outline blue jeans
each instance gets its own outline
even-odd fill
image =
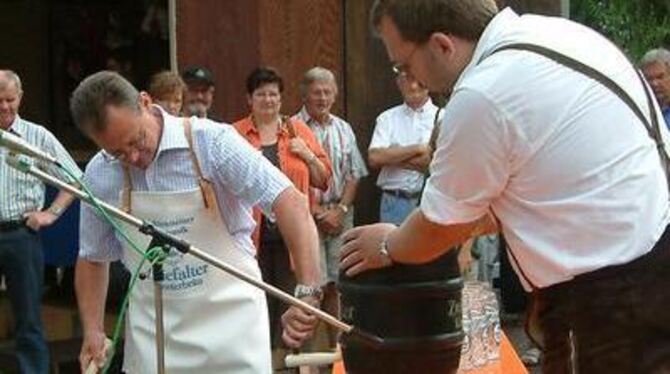
[[[33,373],[37,374],[48,373],[48,350],[43,329],[41,317],[41,303],[43,279],[43,256],[41,244],[38,235],[25,228],[21,228],[16,230],[0,233],[0,266],[5,276],[13,314],[16,324],[16,354],[21,373]]]
[[[382,193],[380,208],[380,222],[391,223],[399,226],[405,219],[418,205],[419,200],[418,198],[410,199],[396,196],[386,193]]]

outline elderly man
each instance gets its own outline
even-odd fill
[[[510,260],[527,291],[533,291],[535,306],[531,326],[544,350],[543,373],[661,373],[670,369],[670,271],[670,245],[667,154],[663,153],[659,107],[649,98],[652,94],[635,68],[614,45],[595,32],[566,19],[516,14],[509,8],[499,12],[493,0],[377,0],[371,16],[397,73],[414,76],[434,91],[451,93],[420,207],[398,228],[384,223],[350,230],[345,236],[341,265],[349,275],[397,263],[418,263],[431,260],[472,234],[486,229],[488,213],[492,211],[508,241]]]
[[[434,125],[434,120],[437,108],[432,102],[424,85],[408,75],[399,75],[396,80],[403,97],[404,103],[387,110],[378,116],[371,142],[368,151],[368,161],[371,168],[381,169],[376,183],[382,191],[380,207],[380,221],[399,225],[417,206],[423,185],[425,172],[431,159],[431,150],[429,143]]]
[[[43,273],[43,256],[41,244],[37,232],[42,228],[53,224],[74,199],[70,195],[61,191],[47,209],[43,210],[45,187],[39,180],[12,168],[5,162],[10,155],[7,149],[0,146],[0,267],[6,277],[8,292],[16,325],[16,348],[19,367],[22,373],[48,373],[49,369],[48,351],[43,330],[41,316],[41,304]],[[80,177],[81,172],[67,152],[52,134],[43,127],[21,118],[18,113],[23,95],[21,81],[17,74],[9,70],[0,70],[0,129],[7,131],[21,138],[32,145],[56,157],[66,167]],[[66,175],[50,165],[40,165],[45,169],[66,180]]]
[[[324,295],[324,309],[335,314],[339,313],[338,300],[334,283],[337,279],[339,267],[338,263],[340,248],[342,243],[340,234],[353,227],[354,210],[353,205],[359,180],[368,174],[365,164],[358,148],[355,135],[349,123],[337,116],[331,113],[338,91],[334,74],[329,70],[322,67],[314,67],[305,73],[300,86],[304,105],[296,117],[309,125],[324,149],[332,163],[333,175],[326,191],[311,189],[316,196],[317,205],[312,208],[319,231],[321,242],[321,268],[326,276],[327,284]]]
[[[670,127],[670,52],[664,48],[657,48],[649,51],[644,55],[639,64],[647,80],[651,86],[662,111],[666,126]]]
[[[287,178],[239,136],[232,126],[221,126],[207,119],[173,117],[154,105],[146,93],[140,93],[127,81],[115,73],[99,72],[85,79],[74,92],[71,101],[71,110],[76,125],[102,149],[87,166],[85,179],[98,197],[179,236],[255,278],[261,280],[251,236],[255,226],[250,209],[257,204],[276,221],[291,253],[298,282],[296,296],[316,306],[319,302],[316,296],[321,277],[318,262],[318,233],[310,215],[307,198],[296,190]],[[161,282],[164,297],[166,370],[170,373],[269,373],[271,369],[269,332],[265,297],[261,291],[190,256],[171,252],[164,264],[165,280]],[[83,370],[92,360],[101,365],[104,355],[104,333],[102,324],[109,262],[120,258],[131,271],[137,267],[139,257],[136,252],[124,248],[111,226],[95,213],[92,208],[85,206],[81,214],[81,242],[75,282],[84,331],[84,339],[80,359]],[[128,373],[156,373],[151,280],[139,284],[131,293],[131,305],[126,323],[124,369]],[[284,325],[283,340],[290,347],[298,347],[310,334],[316,323],[315,317],[291,306],[282,318]],[[149,242],[134,230],[128,230],[136,241],[145,244]]]
[[[201,118],[209,118],[218,122],[220,119],[218,115],[214,113],[212,108],[215,90],[215,81],[214,76],[210,70],[201,66],[193,66],[185,69],[182,73],[182,78],[186,85],[186,90],[184,91],[183,110],[185,116],[195,116]]]

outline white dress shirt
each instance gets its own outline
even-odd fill
[[[224,126],[207,119],[191,117],[194,147],[204,177],[213,183],[219,208],[231,234],[243,250],[256,253],[250,236],[255,227],[251,209],[257,203],[266,214],[270,214],[273,203],[280,193],[292,185],[286,176],[274,167],[231,126]],[[197,188],[197,180],[184,131],[183,119],[171,116],[161,109],[164,121],[163,130],[155,158],[146,170],[130,167],[133,191],[176,191]],[[97,215],[89,205],[82,205],[80,232],[80,256],[93,261],[113,261],[121,258],[121,246],[109,224]],[[120,161],[107,161],[99,152],[88,164],[85,174],[85,181],[95,196],[113,205],[119,205],[119,193],[123,187],[123,170]]]
[[[507,8],[496,16],[485,30],[475,49],[473,58],[456,83],[452,96],[446,107],[441,132],[421,206],[422,212],[432,221],[446,225],[473,221],[491,209],[502,222],[502,228],[513,254],[512,265],[518,262],[529,282],[539,288],[570,280],[575,276],[610,265],[626,263],[649,252],[668,224],[668,190],[654,142],[632,111],[616,96],[598,82],[535,53],[512,50],[499,52],[477,63],[495,48],[505,44],[522,42],[533,43],[560,51],[604,73],[628,92],[645,114],[650,113],[643,88],[632,66],[613,44],[584,26],[563,19],[529,15],[519,16]],[[531,285],[523,279],[526,290]]]
[[[414,110],[406,104],[396,106],[385,111],[378,116],[369,149],[380,148],[389,148],[395,146],[405,146],[421,144],[428,144],[434,125],[434,119],[438,108],[429,99],[420,107]],[[424,180],[424,174],[420,172],[397,167],[383,166],[378,176],[377,184],[381,189],[392,190],[403,190],[409,192],[417,192],[421,190]]]

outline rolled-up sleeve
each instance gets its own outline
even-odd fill
[[[81,204],[80,217],[80,242],[79,257],[92,261],[98,262],[119,260],[122,256],[122,247],[115,234],[113,227],[88,204]],[[99,155],[90,161],[84,174],[84,182],[93,195],[97,198],[109,203],[116,198],[113,194],[118,194],[120,190],[120,186],[114,182],[120,179],[109,174],[115,171],[102,167],[104,162]]]
[[[284,190],[292,186],[291,182],[280,170],[276,168],[263,156],[261,152],[255,149],[231,127],[218,133],[211,141],[208,151],[217,182],[224,186],[249,206],[258,205],[266,215],[270,215],[273,203]]]
[[[388,111],[383,113],[377,117],[376,122],[371,141],[369,145],[368,149],[387,148],[391,146],[389,133],[390,129],[390,123],[388,117]]]
[[[348,124],[345,129],[347,142],[346,143],[348,149],[345,151],[348,155],[347,159],[349,163],[347,177],[357,180],[362,178],[368,175],[368,171],[364,161],[360,152],[358,148],[356,139],[355,135],[353,131]]]
[[[470,222],[479,218],[487,212],[493,199],[500,195],[509,178],[509,164],[506,151],[505,120],[492,101],[479,92],[463,89],[455,93],[446,108],[437,145],[437,149],[430,167],[430,176],[426,184],[421,203],[421,211],[431,221],[444,225]]]

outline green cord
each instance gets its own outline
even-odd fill
[[[112,341],[111,353],[107,359],[103,368],[103,374],[107,373],[119,341],[124,319],[130,299],[131,291],[134,287],[141,271],[143,265],[147,260],[148,257],[153,258],[150,262],[152,266],[157,263],[162,261],[166,258],[165,253],[160,247],[152,247],[147,250],[147,257],[143,258],[133,274],[129,283],[128,291],[124,297],[119,314],[115,323]]]
[[[134,250],[142,257],[142,259],[132,274],[128,289],[125,295],[114,327],[111,350],[111,353],[106,360],[102,373],[106,374],[110,366],[120,339],[121,331],[130,300],[130,296],[142,271],[144,264],[148,261],[151,266],[159,263],[163,263],[167,257],[167,253],[160,247],[155,247],[149,248],[146,252],[141,250],[137,244],[131,240],[127,233],[119,226],[117,221],[107,213],[105,209],[100,205],[99,201],[90,191],[84,182],[65,166],[61,165],[60,168],[66,172],[72,180],[81,186],[83,190],[91,201],[91,204],[114,229],[130,246]]]

